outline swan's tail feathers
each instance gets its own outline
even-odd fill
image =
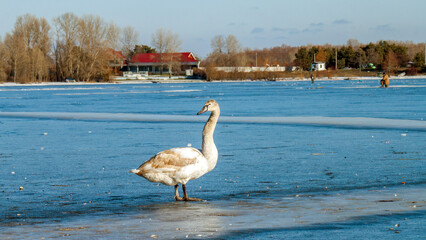
[[[141,171],[137,169],[133,169],[128,172],[132,173],[137,174]]]

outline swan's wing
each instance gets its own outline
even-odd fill
[[[203,156],[201,152],[195,148],[187,147],[182,148],[175,148],[163,151],[157,154],[139,167],[138,170],[141,170],[143,172],[147,171],[151,171],[172,172],[177,171],[186,166],[196,164],[199,158]]]

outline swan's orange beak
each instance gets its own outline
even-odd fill
[[[207,108],[209,107],[205,106],[201,109],[202,110],[198,112],[197,115],[199,115],[207,111],[209,109]]]

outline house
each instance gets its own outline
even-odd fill
[[[198,68],[200,63],[191,52],[181,52],[177,53],[162,53],[164,54],[156,53],[138,53],[134,55],[131,59],[128,64],[129,70],[133,72],[147,72],[156,74],[161,73],[168,73],[170,67],[172,67],[172,72],[186,73],[186,70],[191,70],[194,68]]]
[[[321,71],[326,70],[325,65],[325,63],[323,62],[315,62],[311,64],[311,69],[309,70],[316,71]]]
[[[109,54],[108,57],[109,65],[112,69],[115,74],[118,74],[124,66],[127,66],[126,62],[126,58],[124,56],[121,51],[116,51],[112,49],[109,49],[108,54]]]

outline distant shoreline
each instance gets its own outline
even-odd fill
[[[279,78],[275,80],[269,80],[265,79],[261,80],[253,80],[249,79],[243,80],[213,80],[211,81],[195,79],[157,79],[135,80],[119,80],[108,82],[70,82],[72,83],[65,82],[51,82],[29,83],[18,83],[8,82],[0,83],[0,86],[4,87],[13,86],[60,86],[83,85],[95,85],[118,84],[140,84],[163,83],[163,84],[170,83],[204,83],[227,82],[259,82],[274,81],[278,82],[305,81],[311,81],[311,78]],[[379,81],[382,77],[332,77],[330,78],[326,77],[321,78],[316,78],[315,81],[330,81],[353,80],[375,80]],[[415,79],[425,79],[426,75],[417,75],[415,76],[391,76],[390,80],[395,79],[408,79],[406,80]]]

